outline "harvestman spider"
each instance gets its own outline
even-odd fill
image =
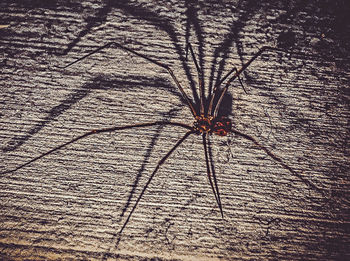
[[[88,136],[101,133],[136,128],[147,127],[157,125],[167,125],[178,126],[188,130],[185,134],[158,163],[156,167],[146,183],[131,210],[119,233],[121,234],[128,222],[150,183],[160,167],[175,150],[182,143],[192,134],[202,135],[203,144],[206,163],[207,174],[210,185],[220,211],[222,218],[223,213],[219,190],[213,164],[212,165],[208,151],[209,138],[212,133],[221,136],[225,136],[230,132],[240,136],[252,142],[274,160],[291,173],[312,188],[319,192],[323,192],[312,183],[283,162],[283,160],[261,144],[253,137],[243,133],[233,128],[230,119],[218,116],[218,112],[222,103],[223,98],[232,82],[237,78],[243,86],[239,76],[247,67],[265,51],[285,51],[281,49],[266,46],[261,48],[254,56],[239,69],[234,68],[225,75],[213,89],[209,96],[205,98],[204,89],[204,85],[201,79],[202,73],[197,61],[191,45],[188,46],[198,74],[200,101],[199,107],[191,101],[187,95],[171,69],[166,65],[124,46],[115,42],[111,42],[103,46],[76,60],[61,68],[66,68],[106,48],[115,46],[142,58],[168,71],[182,95],[194,118],[194,124],[190,125],[177,122],[167,121],[159,121],[107,128],[99,129],[90,131],[48,151],[19,166],[14,169],[0,173],[3,174],[10,173],[18,170],[64,147]],[[219,87],[227,80],[223,88]]]

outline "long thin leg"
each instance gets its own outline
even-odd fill
[[[310,181],[306,179],[285,163],[284,163],[282,159],[273,153],[268,149],[257,141],[256,139],[251,136],[234,129],[230,130],[236,134],[252,142],[256,145],[261,149],[265,151],[266,154],[270,156],[273,160],[277,161],[280,165],[302,181],[307,185],[318,192],[324,196],[325,196],[324,191],[319,188],[311,182]]]
[[[223,213],[221,201],[217,183],[215,172],[212,172],[213,166],[209,163],[210,159],[208,155],[207,140],[206,134],[202,134],[204,150],[205,155],[207,171],[208,179],[212,189],[214,195],[219,208],[221,213],[223,219]],[[213,183],[211,175],[212,173],[213,175],[214,185]],[[215,183],[215,188],[214,186]]]
[[[185,124],[175,122],[161,121],[155,121],[157,122],[143,123],[137,124],[124,126],[120,126],[108,128],[101,129],[97,130],[93,130],[75,138],[59,146],[52,149],[47,152],[42,154],[23,164],[19,166],[14,169],[3,172],[0,173],[0,175],[11,173],[20,169],[54,152],[63,148],[64,147],[88,136],[100,133],[117,131],[118,130],[122,130],[140,127],[146,127],[156,125],[168,125],[179,126],[187,129],[192,130],[192,127]]]
[[[136,201],[126,220],[123,225],[119,232],[119,236],[122,233],[129,221],[132,215],[138,204],[145,192],[151,181],[157,172],[160,167],[166,160],[175,150],[188,136],[194,133],[194,131],[192,130],[186,133],[173,147],[158,163],[156,167],[151,175],[148,180]]]
[[[220,81],[217,85],[219,87],[230,75],[234,72],[238,73],[238,69],[235,67],[231,69]],[[240,76],[237,76],[239,80],[241,85],[242,85],[243,89],[244,89],[243,83],[242,82],[240,78],[238,77]],[[214,90],[215,92],[215,89]]]
[[[203,115],[204,115],[205,111],[204,106],[204,90],[202,78],[202,73],[201,69],[200,69],[197,61],[191,44],[189,43],[188,42],[188,47],[190,50],[192,57],[193,60],[198,74],[198,80],[200,96],[200,114]]]
[[[226,92],[232,81],[236,79],[250,64],[264,52],[267,51],[277,51],[291,54],[307,56],[312,57],[319,57],[317,56],[312,55],[308,55],[298,52],[288,52],[282,49],[266,46],[264,46],[247,62],[238,70],[235,73],[228,81],[223,89],[221,93],[221,95],[216,105],[213,116],[216,117],[222,100]]]
[[[212,153],[211,146],[210,137],[211,136],[207,135],[208,147],[208,151],[209,161],[211,168],[211,172],[213,176],[214,183],[216,190],[218,198],[218,200],[220,204],[220,209],[222,217],[223,219],[223,211],[222,207],[221,198],[217,181],[215,170],[213,158]]]
[[[102,50],[106,48],[108,48],[114,45],[124,50],[132,53],[140,57],[145,59],[150,62],[163,68],[166,69],[173,79],[181,93],[183,97],[186,101],[194,117],[198,115],[197,114],[196,111],[192,102],[188,97],[173,72],[168,66],[150,58],[131,49],[123,46],[120,44],[115,42],[111,42],[101,47],[100,47],[86,55],[72,62],[65,66],[58,68],[66,68],[90,56],[101,51]]]
[[[212,113],[212,109],[214,101],[214,100],[219,89],[221,85],[229,76],[230,75],[234,72],[236,72],[237,74],[238,71],[236,67],[235,67],[229,71],[220,81],[215,87],[213,90],[213,93],[210,100],[208,111],[208,115],[211,115]],[[239,76],[239,75],[237,76],[242,87],[245,93],[247,94],[247,93],[241,80]]]
[[[216,118],[219,110],[220,106],[217,105],[220,105],[228,89],[229,88],[225,88],[229,86],[228,85],[227,83],[224,89],[223,89],[215,107],[215,108],[214,112],[212,116],[215,118]]]

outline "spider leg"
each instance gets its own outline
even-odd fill
[[[300,52],[289,52],[285,50],[273,47],[265,46],[263,46],[257,53],[253,55],[254,56],[239,69],[238,70],[234,70],[235,72],[233,76],[229,79],[222,91],[219,99],[215,107],[214,113],[213,115],[215,118],[217,114],[223,97],[224,96],[232,81],[236,79],[246,68],[264,52],[269,51],[285,52],[284,53],[299,55],[311,57],[317,57],[319,56],[305,54]],[[215,93],[214,96],[216,96]],[[211,98],[214,99],[214,98],[215,97]]]
[[[157,121],[155,122],[143,123],[131,125],[122,126],[118,126],[109,128],[106,128],[95,130],[90,131],[71,140],[52,149],[46,152],[15,168],[11,170],[5,171],[0,173],[0,175],[2,175],[14,172],[50,154],[61,149],[66,146],[84,138],[92,135],[100,133],[111,132],[119,130],[123,130],[128,129],[140,127],[147,127],[155,125],[169,125],[178,126],[191,130],[193,128],[185,124],[175,122],[163,121]]]
[[[186,55],[188,52],[188,47],[190,50],[190,52],[196,68],[198,75],[198,80],[200,96],[200,114],[203,115],[204,115],[205,111],[204,106],[204,92],[203,83],[202,76],[203,78],[202,72],[199,66],[197,61],[191,44],[189,42],[186,49]],[[186,56],[187,58],[187,55]]]
[[[212,162],[211,151],[209,147],[209,152],[208,154],[207,141],[209,146],[209,137],[205,134],[202,135],[206,162],[207,171],[208,179],[210,184],[217,203],[221,213],[222,219],[223,217],[223,212],[222,207],[219,190],[218,188],[217,181],[214,169],[214,167]],[[213,179],[212,181],[211,173],[213,175]],[[214,180],[214,184],[213,185],[213,180]]]
[[[221,94],[217,103],[214,110],[213,116],[216,117],[221,103],[224,96],[228,89],[228,88],[233,80],[237,78],[249,65],[265,51],[270,50],[280,50],[280,49],[264,46],[247,62],[239,69],[237,70],[235,70],[235,74],[229,79],[225,86],[222,90]],[[217,93],[214,93],[214,95],[212,98],[213,101]]]
[[[217,86],[216,89],[234,72],[236,72],[236,74],[238,73],[238,69],[235,67],[229,71],[220,81]],[[241,85],[246,94],[247,94],[247,93],[241,80],[238,74],[237,77],[238,78]],[[214,91],[215,93],[215,88]]]
[[[171,69],[166,65],[150,58],[146,56],[120,44],[115,42],[111,42],[107,44],[98,48],[97,49],[74,61],[65,66],[62,67],[58,66],[60,68],[66,68],[96,53],[97,53],[106,48],[108,48],[114,45],[115,46],[129,52],[146,60],[150,62],[167,70],[176,84],[186,102],[190,109],[194,117],[198,115],[197,114],[196,111],[192,102],[188,97],[178,80]]]
[[[266,147],[259,143],[255,138],[251,136],[234,129],[230,130],[236,134],[252,142],[261,149],[269,156],[274,160],[278,162],[282,167],[290,172],[290,173],[298,178],[307,185],[318,192],[322,195],[325,196],[324,191],[305,178],[293,169],[286,164],[282,159],[273,153]]]
[[[210,101],[208,111],[208,115],[211,115],[212,111],[212,109],[215,97],[219,90],[219,88],[224,81],[234,72],[236,72],[237,75],[238,69],[235,67],[229,71],[220,81],[215,87],[213,90],[213,92]],[[247,93],[246,89],[245,89],[240,77],[239,78],[239,74],[237,77],[238,78],[241,85],[245,93],[247,94]],[[223,96],[222,94],[220,97],[222,100],[221,96]],[[221,104],[221,100],[219,98],[220,102]]]
[[[175,150],[187,137],[196,132],[193,130],[189,130],[173,147],[158,163],[156,167],[151,175],[148,180],[136,201],[128,216],[119,232],[119,236],[122,233],[129,221],[132,215],[138,204],[145,192],[150,183],[160,167]]]

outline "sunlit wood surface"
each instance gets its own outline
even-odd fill
[[[224,209],[224,219],[222,219],[207,179],[202,139],[194,134],[178,148],[157,173],[122,234],[118,234],[137,197],[158,162],[185,133],[183,128],[167,126],[133,129],[91,136],[45,157],[17,171],[0,176],[0,260],[349,260],[349,75],[349,26],[345,21],[349,13],[342,4],[302,1],[161,1],[137,1],[22,1],[0,1],[1,84],[0,121],[0,172],[10,170],[49,150],[90,130],[158,120],[169,120],[192,124],[193,117],[168,73],[143,59],[116,48],[109,48],[65,69],[59,68],[111,41],[120,43],[171,67],[191,98],[198,85],[194,63],[185,53],[186,43],[191,42],[204,73],[206,91],[213,87],[218,79],[235,66],[239,68],[263,46],[271,46],[308,55],[267,52],[257,59],[241,76],[246,93],[236,80],[233,84],[220,113],[229,115],[236,129],[254,137],[306,179],[322,189],[323,194],[313,189],[273,160],[255,145],[239,136],[211,137],[213,157]]]

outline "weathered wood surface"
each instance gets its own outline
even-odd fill
[[[185,132],[182,128],[160,127],[128,130],[86,138],[17,171],[0,177],[0,255],[2,260],[56,260],[60,259],[117,260],[349,260],[349,62],[349,26],[343,23],[350,12],[340,3],[293,1],[282,2],[252,1],[149,1],[50,1],[0,2],[1,24],[11,26],[0,29],[1,43],[1,68],[0,171],[9,170],[52,148],[92,129],[167,119],[191,124],[193,120],[176,87],[167,73],[144,60],[116,48],[110,48],[66,69],[58,68],[110,41],[116,41],[170,66],[192,98],[191,86],[197,86],[193,61],[185,58],[185,42],[191,42],[204,70],[206,87],[214,85],[216,78],[234,67],[239,67],[264,45],[300,51],[315,56],[309,57],[269,52],[255,61],[242,76],[247,95],[236,81],[225,104],[236,129],[255,137],[305,178],[324,190],[325,196],[312,189],[274,161],[252,143],[237,136],[211,137],[214,161],[223,203],[225,218],[221,217],[207,180],[201,136],[192,136],[168,159],[154,179],[120,238],[118,233],[142,188],[158,162]]]

